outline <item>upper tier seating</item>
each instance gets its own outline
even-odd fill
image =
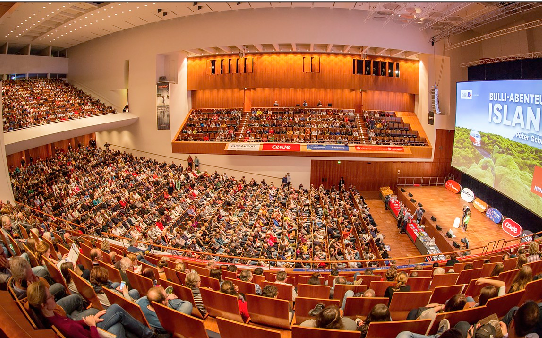
[[[364,121],[368,129],[369,140],[372,144],[393,145],[427,146],[427,141],[423,138],[419,137],[419,133],[411,129],[410,124],[404,123],[402,117],[398,117],[395,112],[383,111],[364,111],[363,113]]]
[[[107,114],[116,113],[116,110],[93,98],[81,90],[60,79],[33,79],[31,80],[7,80],[2,82],[3,126],[5,132],[17,130],[50,123]]]
[[[234,139],[238,130],[241,118],[241,112],[240,108],[229,108],[225,109],[195,109],[191,111],[185,124],[178,137],[178,141],[230,141]]]

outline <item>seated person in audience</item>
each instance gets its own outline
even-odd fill
[[[67,261],[60,264],[60,271],[63,277],[70,292],[76,294],[78,293],[78,291],[73,280],[72,279],[69,270],[73,271],[80,276],[84,275],[82,270],[76,265],[69,261]]]
[[[252,282],[253,278],[252,271],[247,269],[246,270],[242,270],[239,275],[239,279],[242,281],[247,282]],[[261,295],[262,289],[261,291],[261,287],[257,284],[255,284],[255,291],[257,295]]]
[[[287,274],[286,271],[279,271],[278,273],[277,271],[276,279],[275,283],[279,284],[288,285],[292,285],[287,283],[286,282],[287,278]],[[292,287],[292,301],[295,301],[297,294],[295,287]]]
[[[456,294],[449,299],[445,304],[431,303],[423,307],[411,310],[407,316],[407,320],[422,319],[430,319],[434,320],[436,318],[436,314],[440,312],[447,312],[458,311],[463,309],[467,303],[467,297],[463,294]]]
[[[99,266],[99,260],[103,260],[103,255],[101,250],[96,248],[92,248],[90,254],[90,258],[94,267]]]
[[[357,325],[355,321],[347,317],[341,317],[340,311],[338,307],[333,305],[326,307],[317,314],[315,319],[306,320],[298,326],[305,327],[320,328],[327,329],[342,330],[346,330],[353,331],[357,329]]]
[[[529,244],[529,255],[527,258],[529,263],[534,262],[540,260],[540,255],[539,248],[540,244],[538,241],[534,241]]]
[[[166,257],[160,259],[156,267],[157,267],[159,273],[159,277],[163,279],[167,279],[166,276],[164,269],[164,267],[168,267],[168,261]]]
[[[402,272],[398,273],[396,277],[396,282],[398,283],[394,286],[390,286],[385,290],[385,294],[384,297],[388,297],[391,303],[392,298],[394,293],[397,292],[408,292],[411,290],[409,285],[407,285],[408,277],[407,273],[402,271]]]
[[[85,316],[80,320],[75,320],[61,316],[54,312],[57,304],[46,285],[43,282],[39,281],[31,284],[28,288],[28,303],[37,315],[41,317],[43,323],[53,325],[67,338],[100,338],[97,328],[105,330],[113,334],[118,338],[125,338],[128,332],[137,337],[146,338],[152,338],[157,337],[153,331],[135,319],[122,308],[118,305],[114,304],[106,310],[97,312],[93,308],[94,314]],[[80,297],[78,295],[73,296]]]
[[[186,275],[186,279],[185,283],[187,287],[191,289],[195,304],[195,305],[202,315],[205,315],[207,312],[204,306],[201,294],[199,288],[201,285],[201,279],[196,271],[191,271]]]
[[[346,291],[342,301],[342,305],[341,309],[344,311],[345,310],[346,302],[347,298],[352,297],[376,297],[376,294],[374,290],[372,289],[368,289],[362,294],[355,294],[354,291],[350,290],[348,290]]]
[[[262,295],[263,297],[272,298],[277,298],[279,293],[277,287],[273,285],[266,285],[262,290]],[[294,312],[289,303],[289,318],[290,322],[291,322],[293,318]]]
[[[498,262],[494,267],[489,277],[497,277],[500,273],[504,271],[504,264],[502,262]]]
[[[238,303],[240,314],[244,321],[247,321],[249,318],[249,316],[247,304],[243,296],[239,294],[234,285],[231,281],[225,280],[221,285],[221,289],[219,290],[223,293],[235,296],[238,298]]]
[[[40,281],[49,288],[49,283],[42,277],[37,277],[33,272],[29,262],[25,259],[19,256],[10,258],[10,270],[12,275],[11,286],[18,299],[22,299],[26,297],[27,287],[32,283]],[[58,300],[65,296],[66,292],[65,287],[59,283],[55,283],[50,286],[50,293],[54,295],[56,300]]]
[[[509,312],[501,320],[506,324],[509,338],[521,338],[519,337],[533,338],[542,337],[542,311],[540,308],[542,305],[541,303],[538,304],[532,301],[527,301],[519,307],[515,306],[511,308]]]
[[[459,262],[457,259],[457,255],[455,253],[451,253],[453,254],[450,254],[450,259],[448,260],[447,261],[445,265],[446,266],[448,267],[451,266],[453,267],[456,263],[460,263]]]
[[[523,290],[528,283],[532,281],[532,270],[529,265],[525,265],[519,269],[519,270],[516,274],[507,292],[507,293],[511,293]],[[506,287],[503,281],[484,278],[479,278],[476,283],[477,285],[486,284],[494,285],[495,287],[499,288],[499,295],[503,295],[504,293],[503,291]]]
[[[155,302],[169,307],[184,314],[191,315],[192,311],[192,304],[189,302],[181,300],[174,294],[167,294],[163,287],[159,286],[155,286],[148,290],[147,295],[137,300],[136,302],[140,307],[148,322],[151,327],[160,333],[165,333],[165,332],[154,310],[152,302]]]
[[[184,262],[182,260],[178,260],[175,262],[175,266],[174,270],[180,272],[185,272],[186,267],[185,266]]]
[[[437,332],[435,335],[426,335],[415,333],[408,331],[404,331],[399,333],[395,338],[483,338],[490,337],[496,337],[492,335],[484,335],[476,336],[467,334],[468,328],[469,327],[465,327],[464,323],[467,323],[467,326],[471,326],[466,322],[460,322],[456,324],[454,328],[450,328],[450,324],[447,319],[443,319],[439,324]]]
[[[360,338],[366,338],[369,327],[370,322],[379,322],[390,321],[392,320],[390,314],[389,307],[384,304],[376,304],[373,308],[368,315],[365,320],[360,320],[357,330],[361,331]]]
[[[221,285],[223,281],[222,278],[222,271],[220,269],[216,268],[210,270],[210,278],[214,278],[219,280],[220,284]]]

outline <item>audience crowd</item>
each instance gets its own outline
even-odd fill
[[[90,147],[83,147],[14,169],[12,173],[13,190],[17,200],[49,214],[69,221],[86,234],[110,236],[187,250],[248,258],[242,261],[237,258],[220,257],[220,261],[237,263],[258,264],[260,258],[281,266],[291,266],[279,260],[320,260],[319,268],[328,266],[327,260],[388,258],[387,249],[366,204],[355,189],[326,191],[322,188],[296,189],[286,186],[280,188],[262,181],[239,179],[216,173],[210,174],[155,160],[134,157],[130,154]],[[352,267],[361,267],[360,263],[351,262]],[[300,267],[309,267],[309,264],[296,263]]]
[[[61,122],[69,120],[107,114],[116,113],[115,109],[100,102],[79,89],[60,79],[30,79],[28,80],[7,80],[2,82],[2,111],[4,132],[12,131],[55,122]]]

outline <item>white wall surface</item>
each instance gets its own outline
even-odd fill
[[[68,59],[66,58],[44,56],[26,55],[20,55],[0,54],[0,74],[13,74],[36,73],[53,73],[68,74]]]

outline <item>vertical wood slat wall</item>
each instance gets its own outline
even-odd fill
[[[13,170],[15,167],[19,167],[24,156],[27,165],[31,156],[35,160],[40,159],[44,159],[53,156],[55,150],[61,150],[67,151],[69,144],[74,150],[78,144],[82,144],[83,146],[87,146],[91,140],[95,140],[96,138],[95,133],[85,135],[69,139],[56,142],[49,144],[15,153],[7,156],[7,162],[9,170]]]
[[[415,60],[409,60],[386,57],[372,57],[372,59],[389,62],[400,62],[400,77],[394,77],[353,74],[352,63],[356,55],[341,54],[273,53],[271,54],[256,54],[246,57],[250,60],[244,72],[240,68],[239,73],[230,72],[221,74],[209,74],[209,60],[215,60],[215,72],[221,73],[223,60],[239,59],[233,55],[219,55],[200,57],[192,57],[188,59],[187,89],[191,90],[235,88],[239,89],[250,88],[307,88],[348,89],[384,91],[418,94],[419,88],[419,62]],[[304,72],[303,58],[314,57],[307,66],[312,65],[312,72]]]
[[[385,186],[389,186],[395,189],[398,175],[397,171],[400,170],[400,177],[441,177],[446,176],[451,173],[451,161],[453,145],[453,140],[454,130],[447,130],[437,129],[436,137],[435,154],[433,162],[365,161],[361,161],[341,160],[340,163],[336,160],[311,160],[311,178],[310,182],[317,187],[321,184],[327,189],[338,185],[340,178],[344,177],[347,186],[352,185],[356,186],[359,191],[376,191]]]

